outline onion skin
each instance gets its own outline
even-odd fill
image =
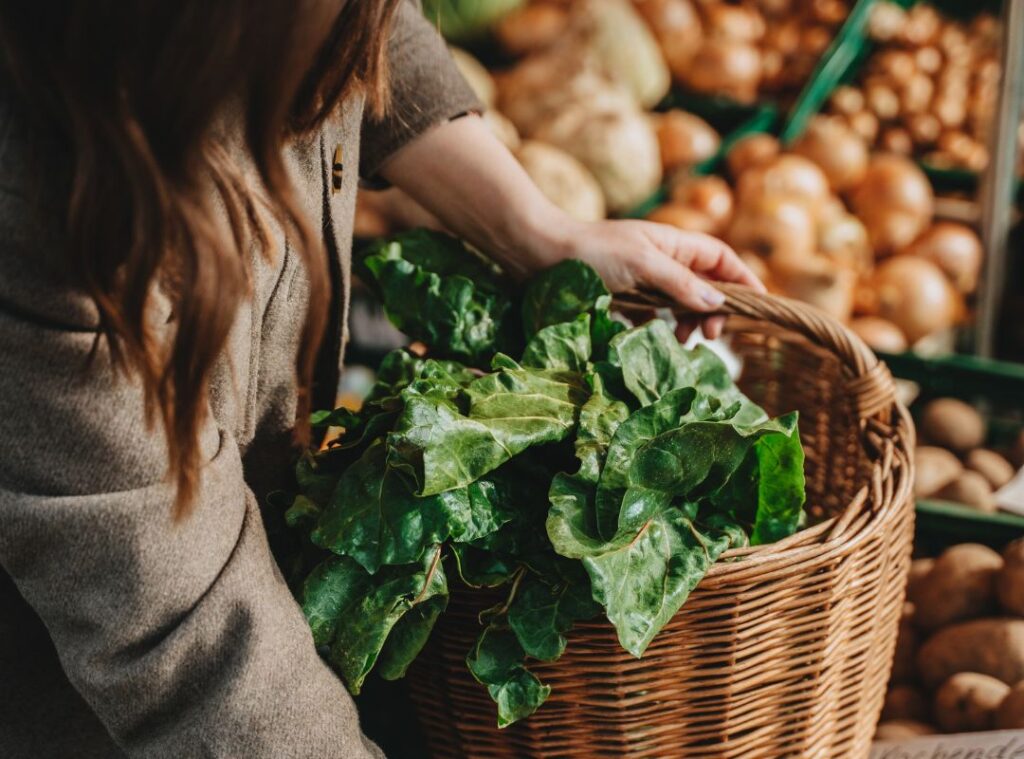
[[[982,244],[977,234],[966,225],[945,221],[938,221],[905,250],[907,254],[919,256],[937,265],[950,279],[958,291],[963,294],[973,293],[977,286],[983,255]]]
[[[758,48],[749,43],[737,40],[717,38],[708,38],[703,41],[682,78],[683,83],[695,91],[706,94],[719,94],[733,99],[741,103],[755,102],[762,71],[761,56]]]
[[[671,194],[672,202],[691,209],[706,216],[713,223],[712,234],[720,234],[733,215],[733,199],[732,192],[725,180],[716,176],[686,177],[674,186]]]
[[[906,338],[898,327],[893,323],[878,317],[865,316],[853,319],[849,325],[852,331],[856,334],[870,347],[874,350],[889,353],[903,353],[909,348]]]
[[[779,141],[773,135],[763,134],[754,134],[745,137],[736,142],[729,151],[726,160],[728,171],[733,178],[737,179],[749,170],[769,163],[779,156],[781,149]]]
[[[872,279],[878,302],[878,316],[892,322],[904,333],[911,344],[929,335],[951,328],[962,311],[962,304],[958,295],[942,271],[933,263],[917,256],[901,255],[883,261],[877,268]]]
[[[600,186],[587,169],[571,155],[553,146],[541,142],[525,141],[515,154],[526,172],[546,197],[570,216],[583,221],[595,221],[605,218],[606,212],[604,197]]]
[[[658,208],[648,215],[647,220],[654,222],[669,225],[683,230],[711,234],[714,230],[716,225],[709,217],[692,208],[675,203],[669,203]]]
[[[636,6],[652,30],[659,44],[674,79],[679,80],[683,79],[700,45],[703,32],[701,18],[690,0],[636,0]]]
[[[766,194],[740,204],[726,236],[727,241],[735,248],[749,251],[765,256],[782,255],[809,256],[814,252],[816,243],[816,232],[814,216],[807,204],[796,198]]]
[[[683,168],[689,168],[714,156],[718,149],[721,141],[717,132],[704,120],[692,114],[677,109],[656,117],[656,128],[661,154],[663,170],[667,173]]]
[[[546,48],[555,43],[567,28],[569,15],[566,9],[552,3],[542,2],[529,4],[504,17],[496,26],[495,33],[499,43],[506,52],[517,57]]]
[[[872,158],[863,181],[853,189],[850,195],[851,207],[867,228],[877,254],[887,254],[908,245],[930,225],[934,211],[934,196],[929,180],[917,165],[907,158],[892,154],[879,154]]]
[[[815,214],[825,205],[830,197],[828,180],[823,171],[811,161],[803,157],[790,154],[784,154],[764,165],[750,170],[741,175],[737,183],[737,199],[740,207],[758,198],[766,196],[779,197],[783,196],[804,202]]]
[[[824,116],[814,117],[807,130],[793,146],[793,152],[814,162],[825,174],[833,191],[842,192],[862,181],[867,171],[869,158],[867,146],[863,139],[838,119]]]

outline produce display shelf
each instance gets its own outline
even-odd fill
[[[920,387],[922,401],[938,397],[953,397],[974,404],[989,421],[989,444],[1001,447],[1010,446],[1024,424],[1024,365],[990,360],[964,355],[929,358],[908,354],[879,354],[895,377],[916,382]],[[927,499],[917,501],[917,548],[930,555],[953,543],[964,542],[978,542],[997,548],[1016,538],[1024,536],[1024,516],[1002,512],[984,513],[956,503]]]

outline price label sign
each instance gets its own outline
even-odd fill
[[[873,744],[870,759],[1024,759],[1024,730],[1013,730],[949,735],[922,736],[918,738],[896,741],[881,741]]]

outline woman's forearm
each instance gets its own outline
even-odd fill
[[[521,275],[565,257],[562,241],[573,221],[560,212],[539,190],[506,147],[498,141],[479,117],[471,114],[436,127],[402,148],[382,169],[383,177],[404,191],[438,218],[449,230],[487,252],[507,270]]]

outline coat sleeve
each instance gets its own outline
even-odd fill
[[[371,179],[391,155],[411,140],[433,127],[462,114],[481,111],[483,107],[456,67],[442,38],[423,16],[415,2],[401,2],[388,48],[391,95],[391,105],[383,118],[376,118],[368,111],[363,123],[360,174]]]
[[[200,435],[205,464],[194,515],[178,524],[171,519],[172,490],[166,480],[167,457],[160,430],[147,427],[139,384],[112,371],[102,347],[93,356],[94,333],[68,329],[9,310],[0,301],[0,563],[47,626],[67,675],[124,751],[133,757],[335,757],[353,759],[384,756],[361,735],[352,699],[317,655],[306,623],[272,560],[254,497],[244,483],[237,443],[211,421]]]

